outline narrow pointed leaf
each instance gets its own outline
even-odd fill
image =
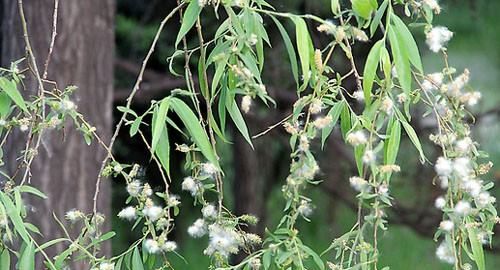
[[[0,89],[5,92],[16,105],[26,113],[29,113],[27,106],[22,96],[18,90],[15,82],[7,79],[5,78],[0,77]]]
[[[18,269],[21,270],[34,270],[35,264],[35,253],[34,246],[32,242],[29,242],[24,249],[19,260],[18,265]]]
[[[253,149],[253,145],[251,139],[249,135],[248,129],[244,119],[235,101],[233,99],[232,101],[228,100],[226,103],[226,107],[229,114],[234,123],[241,134],[249,144]]]
[[[371,103],[371,93],[376,73],[380,60],[381,49],[384,44],[384,40],[378,40],[375,44],[371,49],[366,61],[363,74],[363,89],[366,106],[369,106]]]
[[[281,35],[285,45],[289,58],[291,66],[292,73],[296,83],[297,83],[298,86],[298,69],[297,58],[295,50],[290,38],[287,32],[280,22],[275,18],[271,17],[275,23]]]
[[[300,58],[303,80],[304,80],[303,87],[307,84],[310,78],[310,73],[309,75],[310,67],[310,36],[308,31],[306,22],[300,17],[295,17],[294,22],[296,26],[296,38],[298,53]]]
[[[136,247],[133,252],[132,259],[132,268],[130,269],[137,270],[144,270],[144,267],[141,256],[138,249]]]
[[[219,163],[206,132],[203,128],[199,122],[197,117],[185,103],[181,100],[177,98],[170,98],[170,105],[171,107],[181,119],[192,138],[195,143],[207,160],[214,164],[215,166],[219,167]]]
[[[396,32],[398,36],[399,41],[403,43],[402,49],[403,49],[410,61],[418,70],[418,71],[423,72],[423,69],[420,55],[418,47],[411,33],[404,22],[396,15],[392,14],[392,21],[396,28]]]
[[[394,60],[396,68],[397,76],[401,86],[403,88],[404,92],[408,94],[411,90],[411,74],[410,63],[407,55],[404,51],[404,45],[405,47],[404,41],[400,40],[394,29],[392,27],[388,29],[388,34],[391,46],[392,53]]]
[[[178,45],[182,39],[189,31],[194,25],[199,16],[200,12],[201,14],[202,9],[199,4],[199,1],[194,0],[189,3],[189,4],[183,16],[183,21],[177,36],[175,45],[178,46]]]

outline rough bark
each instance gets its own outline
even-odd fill
[[[109,140],[112,122],[112,110],[114,31],[114,0],[61,0],[59,7],[59,16],[57,36],[48,74],[49,79],[56,82],[60,89],[72,84],[79,88],[73,97],[78,109],[97,130],[105,141]],[[40,229],[47,240],[62,236],[62,232],[52,217],[52,212],[62,219],[66,211],[75,208],[87,212],[92,212],[92,199],[95,188],[95,180],[105,152],[95,141],[91,146],[87,146],[81,134],[68,122],[64,131],[49,131],[44,133],[43,142],[32,168],[32,183],[48,195],[49,199],[28,201],[33,207],[32,220]],[[38,68],[43,71],[43,65],[48,54],[52,28],[53,0],[26,0],[24,6],[30,39],[38,62]],[[25,49],[17,2],[13,0],[3,0],[1,20],[2,24],[1,39],[1,64],[8,67],[12,61],[25,57]],[[6,154],[7,166],[11,174],[17,165],[16,160],[25,141],[23,134],[14,134],[7,145]],[[98,210],[106,215],[110,212],[110,197],[108,184],[103,183]],[[28,75],[23,93],[27,96],[38,88],[33,80]],[[54,88],[47,83],[46,90]],[[39,264],[35,269],[42,269]]]
[[[234,210],[236,215],[251,214],[261,218],[265,211],[265,206],[263,198],[263,181],[265,176],[262,169],[263,157],[259,159],[258,154],[245,140],[237,131],[235,131],[234,138],[233,152],[234,158],[234,168],[235,176],[233,188],[235,199],[235,208]],[[263,226],[252,226],[248,228],[248,232],[259,233],[263,233]]]

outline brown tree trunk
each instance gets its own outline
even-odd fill
[[[256,151],[250,147],[250,146],[238,132],[234,132],[235,136],[234,135],[233,156],[235,177],[233,186],[235,201],[235,207],[234,211],[236,215],[250,214],[258,217],[262,217],[265,210],[265,207],[262,194],[263,183],[262,179],[264,176],[261,166],[262,156],[260,161]],[[260,226],[252,226],[248,228],[248,232],[258,233],[262,233]]]
[[[114,15],[115,9],[114,0],[61,0],[59,4],[57,36],[51,62],[49,66],[48,79],[56,82],[59,88],[64,88],[69,85],[76,85],[78,89],[72,98],[77,105],[77,109],[84,115],[89,123],[97,128],[98,132],[105,141],[109,140],[112,122],[112,106],[114,42]],[[45,131],[37,159],[32,166],[32,184],[40,188],[50,198],[46,200],[29,201],[35,211],[30,214],[33,222],[40,228],[46,240],[61,237],[62,232],[53,219],[52,212],[62,219],[66,211],[75,208],[88,213],[92,211],[92,199],[95,188],[95,180],[102,160],[105,154],[104,150],[94,141],[91,146],[87,146],[81,134],[68,122],[63,132],[59,131]],[[48,53],[52,29],[52,17],[54,9],[54,0],[25,0],[24,8],[28,25],[29,35],[41,72]],[[13,0],[3,0],[1,19],[1,64],[8,67],[12,61],[25,57],[25,47],[17,2]],[[25,137],[15,133],[7,144],[6,161],[11,174],[17,165],[16,159],[25,142]],[[103,183],[98,210],[106,215],[110,212],[110,196],[108,184]],[[32,93],[38,89],[33,79],[28,76],[23,93]],[[45,89],[49,90],[54,87],[47,84]],[[35,269],[43,269],[39,264]]]

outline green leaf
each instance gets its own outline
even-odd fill
[[[234,30],[235,30],[237,35],[242,36],[246,35],[245,34],[245,30],[244,30],[239,18],[234,11],[229,5],[224,5],[224,7],[230,19],[229,23]]]
[[[132,123],[130,127],[129,133],[130,137],[136,136],[134,135],[137,134],[138,131],[141,123],[142,123],[142,117],[137,117]]]
[[[384,73],[385,78],[388,80],[390,80],[392,76],[392,64],[391,62],[389,53],[386,47],[385,46],[381,48],[381,55],[380,53],[381,60],[381,66]]]
[[[152,123],[152,138],[151,151],[154,153],[158,143],[161,138],[162,131],[164,128],[168,110],[169,108],[169,98],[164,98],[160,103],[159,107],[154,111]]]
[[[30,193],[44,199],[46,199],[48,198],[44,193],[37,189],[31,186],[23,185],[24,186],[19,186],[18,188],[21,193]]]
[[[29,243],[32,241],[31,240],[27,231],[25,227],[22,219],[20,215],[19,211],[17,211],[16,207],[12,201],[6,194],[1,191],[0,192],[0,199],[2,202],[5,208],[7,216],[9,217],[17,233],[18,233],[25,243]]]
[[[8,96],[6,92],[0,92],[0,118],[6,118],[10,112],[11,100],[9,96]]]
[[[18,264],[18,269],[23,270],[34,270],[35,264],[35,253],[34,246],[32,242],[28,242],[21,255]]]
[[[228,90],[226,82],[225,82],[222,87],[220,93],[218,103],[218,112],[219,120],[221,128],[221,131],[224,137],[225,134],[226,122],[226,106],[225,108],[226,101],[226,97]]]
[[[333,106],[328,113],[328,115],[332,117],[332,122],[326,127],[322,129],[321,140],[322,148],[323,148],[326,141],[329,136],[333,130],[339,118],[341,113],[343,110],[345,106],[344,102],[338,102],[333,105]]]
[[[331,2],[331,10],[334,15],[339,15],[340,9],[340,7],[339,0],[333,0],[329,1]]]
[[[388,30],[388,34],[391,45],[391,48],[394,60],[397,73],[398,79],[405,93],[408,94],[411,90],[411,82],[412,84],[411,74],[410,63],[404,48],[405,44],[399,37],[391,26]]]
[[[11,98],[14,103],[22,109],[25,113],[29,113],[27,106],[22,96],[18,90],[15,82],[2,77],[0,77],[0,88]]]
[[[380,6],[375,15],[370,25],[370,35],[372,38],[380,24],[382,18],[388,6],[389,0],[384,0],[384,1]]]
[[[210,114],[209,118],[207,119],[212,127],[213,131],[217,134],[217,136],[221,139],[226,143],[230,143],[230,142],[225,136],[224,132],[220,129],[218,124],[215,119],[213,114]]]
[[[377,8],[373,3],[371,0],[351,0],[352,4],[353,11],[360,17],[364,18],[365,19],[369,19],[371,15],[372,12]]]
[[[297,58],[295,50],[290,38],[287,32],[280,22],[276,18],[272,17],[271,17],[275,23],[277,27],[278,28],[284,42],[290,60],[292,73],[294,78],[297,85],[299,85],[298,76],[298,69]]]
[[[240,58],[248,69],[250,70],[254,77],[258,79],[259,82],[261,82],[260,73],[260,71],[254,57],[253,56],[248,50],[246,53],[240,54],[239,55]]]
[[[4,248],[0,256],[0,269],[4,269],[6,270],[10,269],[10,256],[9,252],[7,248]]]
[[[132,268],[130,269],[137,270],[144,270],[144,268],[141,256],[137,247],[135,247],[133,252],[132,259]]]
[[[271,251],[268,251],[264,252],[264,253],[262,257],[263,265],[265,270],[269,269],[271,265]]]
[[[366,106],[369,106],[371,103],[371,93],[378,65],[380,61],[381,48],[384,46],[384,40],[378,40],[374,45],[370,51],[365,64],[363,75],[363,87],[364,95]]]
[[[176,44],[176,48],[180,42],[187,33],[194,25],[200,14],[202,10],[202,9],[199,4],[199,1],[194,0],[189,3],[189,4],[183,16],[183,21],[177,36],[175,46]]]
[[[47,248],[54,245],[59,243],[62,242],[66,241],[66,239],[64,238],[57,238],[59,239],[54,239],[47,242],[39,246],[36,250],[36,252],[38,252]]]
[[[117,106],[117,110],[121,112],[127,113],[133,115],[133,116],[137,117],[137,115],[132,109],[122,106]]]
[[[324,263],[316,252],[315,252],[310,248],[304,245],[303,244],[302,248],[305,252],[311,256],[314,262],[318,268],[318,269],[323,270],[325,269],[325,267]]]
[[[219,168],[219,163],[211,144],[205,131],[199,122],[198,119],[188,106],[181,100],[177,98],[170,98],[170,104],[171,108],[175,111],[180,118],[191,135],[193,140],[204,156],[209,161]]]
[[[297,47],[301,63],[302,74],[304,81],[303,87],[306,86],[310,78],[310,73],[309,75],[310,67],[310,57],[311,47],[310,49],[311,40],[306,23],[302,18],[295,16],[293,20],[296,26],[296,37]]]
[[[224,57],[221,61],[216,63],[216,67],[214,75],[211,86],[212,96],[215,96],[216,90],[219,85],[219,83],[221,79],[225,72],[227,63],[229,56],[224,56]]]
[[[390,165],[395,164],[395,163],[399,149],[400,144],[401,132],[401,125],[399,121],[392,121],[392,124],[388,127],[390,127],[390,135],[387,141],[386,142],[386,149],[384,159],[385,164],[389,164]]]
[[[123,257],[120,257],[117,261],[115,265],[114,270],[121,270],[123,262]]]
[[[65,264],[65,260],[73,253],[73,249],[71,248],[69,248],[65,250],[57,256],[55,261],[54,264],[57,269],[62,269]]]
[[[419,70],[417,71],[423,72],[423,69],[420,54],[416,43],[411,33],[404,22],[396,15],[392,14],[391,18],[393,23],[396,28],[396,32],[398,36],[398,38],[402,44],[401,48],[402,48],[404,52],[407,56],[412,64]]]
[[[25,221],[24,225],[26,228],[28,230],[41,236],[43,236],[39,229],[34,225],[30,223],[26,222]]]
[[[200,91],[205,98],[210,99],[210,95],[209,91],[208,82],[206,79],[206,62],[205,55],[203,54],[199,56],[198,63],[198,77],[200,89]]]
[[[420,142],[418,136],[413,128],[410,124],[405,121],[403,121],[401,122],[408,136],[419,153],[421,162],[424,162],[426,158],[424,153]]]
[[[102,242],[110,239],[114,237],[116,234],[114,231],[110,231],[99,237],[98,242]]]
[[[478,270],[486,270],[484,254],[483,247],[478,237],[477,230],[476,228],[467,228],[468,236],[471,246],[473,258],[472,258],[476,264],[478,268]]]
[[[241,134],[253,149],[253,145],[249,134],[247,126],[243,117],[235,101],[236,100],[226,100],[226,107],[229,114],[234,123]]]
[[[169,107],[169,100],[170,99],[166,98],[161,101],[160,105],[153,115],[152,124],[152,147],[151,151],[155,154],[162,165],[166,172],[168,177],[170,177],[170,146],[167,128],[166,122],[167,114]]]
[[[364,145],[360,145],[354,147],[355,160],[359,175],[363,175],[363,156],[365,152],[365,147]]]
[[[352,127],[351,115],[348,105],[344,106],[343,107],[340,118],[341,120],[340,126],[341,124],[341,130],[343,138],[346,138],[346,136],[349,131]]]

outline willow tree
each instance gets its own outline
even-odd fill
[[[97,248],[114,235],[114,231],[104,233],[97,205],[90,211],[75,209],[66,212],[66,221],[82,229],[77,238],[64,237],[39,246],[29,231],[34,227],[22,222],[27,213],[23,209],[22,195],[45,196],[24,181],[11,180],[0,194],[5,235],[2,239],[2,258],[18,255],[21,269],[32,269],[32,258],[38,253],[50,269],[59,269],[69,262],[82,260],[88,262],[92,269],[173,269],[170,256],[180,256],[170,234],[175,229],[175,218],[181,210],[180,197],[170,192],[170,185],[178,185],[193,198],[189,202],[200,208],[199,218],[191,225],[181,229],[194,238],[209,238],[204,254],[211,259],[210,269],[229,270],[286,269],[363,269],[390,269],[380,263],[380,235],[388,226],[386,211],[392,207],[392,177],[400,171],[398,156],[402,136],[408,136],[423,164],[435,163],[436,176],[433,182],[442,188],[442,196],[437,198],[436,205],[442,212],[443,219],[436,231],[436,256],[456,270],[470,269],[473,262],[479,270],[486,270],[483,245],[491,241],[492,229],[499,220],[495,207],[495,199],[488,191],[494,185],[480,179],[492,167],[472,137],[467,119],[468,108],[477,104],[480,94],[468,88],[470,71],[459,72],[449,65],[446,46],[454,34],[445,27],[433,25],[433,16],[441,11],[437,1],[391,0],[352,0],[350,5],[330,0],[332,21],[310,14],[294,14],[276,9],[263,0],[200,0],[180,2],[163,20],[142,65],[126,105],[118,108],[123,114],[108,145],[69,99],[71,89],[46,96],[41,90],[35,99],[23,100],[15,86],[23,72],[15,68],[6,71],[2,89],[15,105],[11,108],[24,118],[7,117],[4,127],[37,133],[38,137],[47,129],[60,127],[64,119],[71,118],[88,141],[94,138],[107,152],[96,181],[98,187],[104,176],[119,175],[127,182],[127,206],[117,214],[141,230],[142,236],[115,257],[102,256]],[[276,27],[287,49],[292,73],[282,77],[296,83],[296,100],[291,108],[291,114],[268,129],[283,128],[290,136],[289,174],[281,181],[284,207],[279,223],[268,229],[265,239],[244,230],[246,226],[257,223],[259,218],[249,214],[235,215],[228,209],[224,192],[226,183],[226,167],[218,145],[231,143],[225,129],[231,123],[252,149],[256,138],[266,135],[267,131],[256,133],[245,122],[245,115],[260,103],[272,110],[274,102],[261,75],[264,70],[269,27]],[[315,203],[306,191],[321,184],[321,172],[316,153],[332,132],[337,132],[351,149],[358,169],[346,180],[356,193],[357,217],[350,230],[338,237],[332,237],[331,245],[325,250],[314,250],[305,243],[297,221],[316,222],[311,217]],[[187,88],[173,90],[161,100],[153,100],[148,110],[140,114],[131,109],[133,98],[140,91],[145,69],[165,24],[179,12],[183,16],[174,46],[178,49],[168,59],[171,73],[185,78]],[[155,192],[139,175],[139,164],[122,164],[110,151],[121,128],[126,128],[131,136],[141,137],[151,155],[151,159],[161,170],[166,190]],[[422,117],[432,117],[435,128],[430,140],[441,149],[441,156],[435,161],[428,160],[410,120],[410,109],[419,105],[427,111]],[[419,47],[410,30],[425,32],[427,48],[443,57],[443,70],[428,75],[422,64]],[[174,149],[185,156],[183,180],[171,179],[171,153]],[[352,45],[358,42],[371,42],[372,46],[362,71],[353,56]],[[207,12],[217,12],[220,23],[214,35],[206,36],[202,20]],[[53,260],[43,251],[55,241],[66,242],[66,248]],[[339,71],[330,65],[338,53],[344,54],[349,61],[349,71]],[[317,31],[327,37],[325,45],[313,41],[310,31]],[[230,257],[242,251],[247,255],[241,262],[232,265]],[[10,239],[19,239],[24,244],[19,253],[15,252]],[[198,43],[190,48],[185,36],[192,31]],[[353,78],[357,86],[353,92],[345,88],[345,81]],[[168,133],[180,133],[184,139],[171,143]],[[294,26],[294,36],[283,26],[284,21]],[[31,113],[42,120],[34,123],[25,118]],[[184,65],[184,71],[175,70],[177,60]],[[190,70],[190,61],[197,61],[197,70]],[[353,100],[362,103],[360,111],[353,106]],[[151,140],[146,139],[144,131],[152,132]],[[96,189],[94,199],[103,195]],[[30,52],[31,63],[35,62],[34,54]]]

